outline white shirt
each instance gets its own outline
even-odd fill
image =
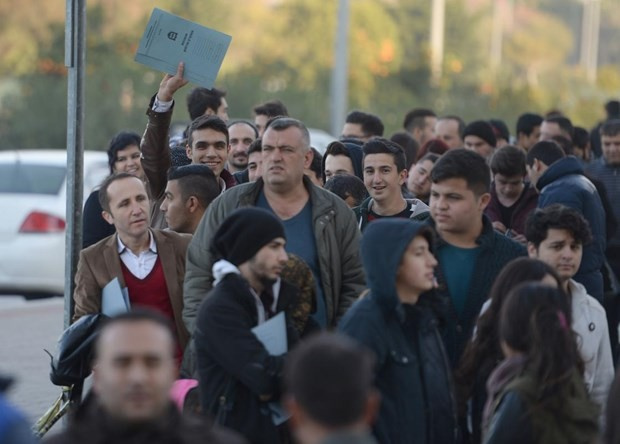
[[[266,320],[265,308],[261,299],[258,293],[254,289],[250,287],[250,290],[254,298],[258,316],[258,325],[263,324]],[[279,294],[280,286],[280,278],[273,284],[272,290],[273,298],[274,299],[270,310],[274,313],[276,312],[277,303]]]
[[[156,95],[152,108],[152,110],[159,113],[163,113],[169,111],[171,108],[174,102],[173,100],[166,102],[160,101]]]
[[[152,234],[149,229],[149,238],[150,240],[149,249],[142,252],[138,255],[135,255],[130,249],[125,246],[117,234],[117,247],[120,258],[123,263],[132,274],[139,279],[144,279],[151,272],[155,265],[157,258],[157,247]]]

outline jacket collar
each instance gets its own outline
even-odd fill
[[[558,160],[550,165],[547,169],[541,176],[537,182],[536,186],[540,191],[547,185],[564,176],[575,174],[583,175],[584,171],[583,168],[577,159],[573,156],[568,156]]]
[[[480,246],[485,248],[491,246],[494,242],[494,237],[495,231],[489,218],[486,214],[482,214],[482,220],[483,224],[481,234],[476,238],[475,242]],[[436,240],[437,246],[444,246],[449,244],[438,235]],[[427,219],[427,223],[433,227],[433,229],[437,232],[435,223],[431,216]]]

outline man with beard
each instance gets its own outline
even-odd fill
[[[212,266],[215,284],[200,307],[194,334],[202,410],[221,424],[240,432],[253,443],[280,443],[279,432],[272,419],[269,403],[278,400],[283,366],[286,355],[272,356],[251,330],[284,310],[287,326],[284,339],[290,348],[297,338],[287,311],[298,295],[280,291],[280,286],[285,284],[279,278],[288,258],[285,248],[286,236],[283,224],[274,214],[264,209],[249,207],[232,212],[222,223],[213,237],[210,248],[215,260]]]
[[[250,145],[258,136],[258,132],[255,126],[249,122],[244,120],[239,120],[228,125],[229,137],[229,149],[227,165],[227,169],[234,174],[246,170],[248,166],[248,150]]]

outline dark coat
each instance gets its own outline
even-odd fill
[[[112,235],[81,251],[75,278],[75,288],[73,296],[75,303],[73,322],[86,314],[101,313],[102,295],[103,288],[114,278],[118,278],[121,288],[126,287],[118,251],[117,235]],[[185,267],[185,255],[192,236],[171,231],[152,230],[153,237],[157,246],[158,255],[161,263],[173,312],[175,329],[180,346],[184,349],[189,339],[189,335],[182,320],[183,300],[183,282]]]
[[[247,281],[237,274],[232,273],[225,276],[219,284],[215,286],[204,300],[199,311],[194,334],[202,409],[214,418],[216,422],[239,432],[253,443],[279,443],[278,431],[272,421],[267,402],[260,401],[260,396],[270,396],[273,401],[278,401],[285,355],[272,357],[251,331],[258,323],[257,309]],[[288,311],[297,296],[297,289],[282,281],[277,306],[277,312],[286,311],[288,344],[290,349],[297,339],[297,335],[291,323]]]
[[[474,326],[483,304],[487,300],[490,289],[495,279],[504,266],[513,259],[526,255],[526,248],[522,245],[495,231],[489,218],[483,214],[483,226],[482,231],[476,241],[481,250],[478,255],[463,311],[460,317],[454,307],[448,287],[440,267],[435,268],[438,281],[437,292],[448,307],[447,320],[443,334],[445,346],[453,368],[457,366],[466,344],[471,337]],[[438,249],[446,243],[440,237],[437,242]],[[428,223],[434,227],[434,221],[429,218]]]
[[[505,226],[518,234],[524,234],[526,220],[529,214],[536,208],[538,200],[538,194],[535,188],[528,183],[526,183],[521,196],[515,204],[510,223]],[[493,183],[491,186],[491,198],[484,212],[488,216],[492,222],[498,221],[502,222],[501,205]]]
[[[584,285],[590,295],[602,302],[603,296],[603,279],[601,271],[605,258],[604,254],[606,247],[606,217],[600,197],[593,183],[584,176],[582,167],[574,156],[568,156],[555,162],[542,174],[536,185],[540,192],[538,207],[544,208],[553,204],[561,204],[577,210],[581,213],[588,222],[593,236],[593,242],[584,246],[581,265],[574,279]]]
[[[103,209],[98,199],[99,189],[95,189],[88,197],[84,205],[83,212],[83,222],[82,233],[83,237],[82,242],[82,249],[86,248],[109,236],[113,235],[116,231],[114,225],[109,223],[103,218],[102,213]]]
[[[373,432],[381,444],[396,443],[427,443],[448,444],[456,442],[457,436],[456,407],[452,386],[450,364],[444,350],[433,305],[435,296],[431,294],[422,295],[416,305],[401,303],[396,292],[395,284],[397,272],[405,250],[424,224],[406,219],[383,219],[372,223],[366,229],[362,243],[363,261],[371,293],[357,301],[340,322],[339,330],[355,339],[373,351],[376,356],[375,384],[381,394],[380,410]]]
[[[544,405],[540,401],[540,386],[533,375],[527,370],[506,383],[494,396],[490,405],[493,413],[483,443],[488,444],[527,444],[531,443],[560,444],[588,444],[596,441],[598,426],[598,407],[588,398],[583,381],[575,368],[570,379],[559,390],[545,400]]]
[[[94,444],[173,444],[242,444],[246,442],[243,438],[235,433],[211,426],[207,421],[198,418],[182,416],[172,402],[168,411],[159,421],[132,428],[122,427],[110,418],[97,402],[96,398],[92,395],[87,397],[71,418],[67,428],[61,432],[46,438],[43,442],[47,444],[81,444],[85,443]]]

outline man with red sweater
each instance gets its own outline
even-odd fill
[[[185,255],[191,236],[170,231],[149,229],[149,200],[144,183],[129,173],[119,173],[110,176],[103,183],[99,192],[99,199],[103,209],[103,218],[115,227],[116,233],[81,251],[75,280],[76,286],[74,294],[75,308],[73,322],[85,314],[101,312],[102,289],[114,278],[118,278],[121,287],[127,287],[131,307],[149,307],[158,311],[168,318],[174,326],[179,347],[177,357],[179,359],[189,337],[181,318],[183,306],[182,289],[185,270]]]

